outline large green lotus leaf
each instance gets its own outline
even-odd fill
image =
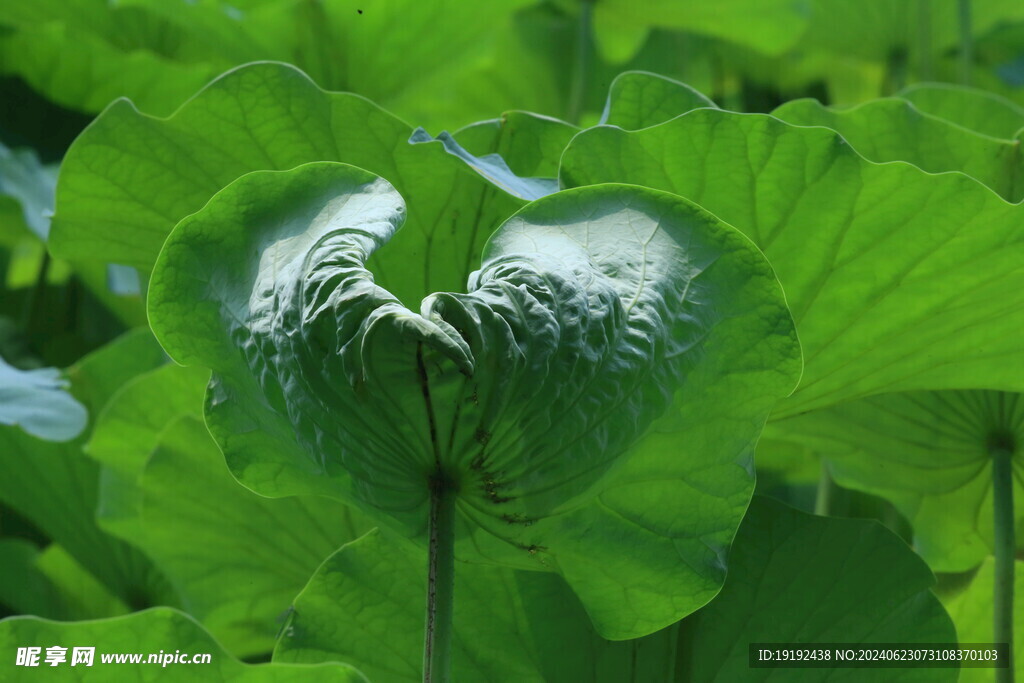
[[[1024,207],[1005,202],[978,182],[959,174],[930,175],[908,164],[874,164],[861,157],[832,130],[791,126],[771,116],[697,110],[660,125],[633,133],[602,126],[577,135],[562,157],[561,180],[565,188],[607,182],[629,182],[674,192],[697,203],[746,233],[768,256],[782,283],[799,330],[806,362],[802,383],[796,394],[780,403],[774,415],[781,417],[884,391],[988,387],[1007,390],[1024,389],[1024,351],[1016,336],[1024,324],[1024,234],[1020,230]]]
[[[1024,402],[1022,395],[988,391],[938,391],[885,394],[843,404],[771,424],[767,435],[795,441],[822,454],[834,479],[841,485],[877,494],[893,502],[913,525],[916,548],[936,571],[962,571],[977,565],[993,548],[992,481],[992,447],[1012,448],[1018,548],[1024,544],[1024,458],[1017,444],[1024,443]]]
[[[930,569],[897,536],[873,521],[812,516],[768,498],[757,496],[742,525],[730,557],[729,577],[721,593],[709,606],[683,622],[683,641],[678,658],[681,673],[676,680],[709,681],[796,681],[871,680],[874,673],[877,680],[956,681],[957,669],[889,669],[879,678],[880,670],[834,669],[753,669],[748,667],[748,645],[755,642],[796,643],[916,643],[957,642],[955,627],[930,588],[936,583]]]
[[[397,231],[407,211],[401,197],[387,181],[349,165],[317,162],[285,172],[251,173],[224,189],[203,210],[178,224],[159,257],[150,288],[150,321],[159,339],[176,361],[213,368],[206,418],[239,481],[267,496],[314,493],[342,498],[420,541],[424,539],[431,478],[442,475],[458,486],[458,555],[563,574],[581,596],[602,634],[619,639],[649,633],[702,605],[714,595],[724,575],[724,554],[751,492],[750,450],[770,406],[793,387],[800,363],[792,323],[771,269],[750,242],[688,201],[641,187],[607,186],[554,194],[529,204],[494,233],[465,293],[428,295],[415,314],[375,281],[363,263]],[[622,590],[630,592],[628,621],[623,616]]]
[[[0,468],[5,473],[0,479],[0,500],[28,519],[55,542],[60,544],[87,570],[127,605],[132,606],[154,599],[167,600],[167,587],[151,563],[135,549],[103,532],[97,525],[93,515],[97,504],[99,467],[81,454],[82,438],[62,443],[45,442],[12,427],[0,427]],[[147,330],[140,330],[126,335],[86,357],[68,371],[72,395],[95,414],[120,385],[133,376],[164,362],[166,358]]]
[[[1024,108],[1007,99],[987,91],[944,83],[912,84],[898,93],[898,97],[911,102],[920,111],[942,118],[979,133],[997,138],[1009,139],[1024,127]]]
[[[995,443],[1019,443],[1018,394],[966,391],[962,392],[918,392],[877,396],[773,424],[769,434],[794,440],[826,457],[833,476],[846,487],[868,491],[890,499],[914,526],[915,544],[934,569],[957,572],[974,566],[992,551],[992,475],[990,447]],[[957,169],[971,173],[1008,198],[1019,198],[1020,191],[1016,186],[1020,163],[1017,143],[979,135],[927,115],[898,100],[882,100],[839,112],[830,111],[809,100],[787,103],[773,114],[790,122],[803,125],[822,124],[837,130],[871,161],[905,160],[932,172]]]
[[[244,664],[227,653],[216,640],[188,615],[170,608],[158,607],[116,618],[63,623],[31,617],[13,617],[0,621],[0,646],[11,655],[4,658],[0,674],[6,680],[23,680],[32,674],[44,674],[47,679],[61,681],[106,681],[113,680],[143,683],[171,681],[189,682],[294,682],[311,680],[342,683],[365,683],[367,678],[347,664],[334,663],[318,665]],[[144,662],[150,653],[210,654],[212,660],[207,664],[180,663],[154,664],[102,663],[103,655],[133,653],[141,654]],[[17,666],[15,656],[18,648],[39,647],[39,669]],[[95,647],[92,666],[81,663],[72,666],[74,647]],[[47,647],[66,647],[65,662],[52,667],[45,662]]]
[[[718,108],[714,102],[686,84],[650,72],[630,71],[619,75],[611,84],[605,108],[600,123],[617,126],[626,130],[637,130],[662,123],[694,109],[703,108]]]
[[[412,128],[357,95],[323,92],[292,66],[263,63],[240,68],[213,82],[167,120],[140,115],[126,100],[114,103],[74,142],[62,166],[50,247],[53,253],[135,265],[147,273],[165,239],[177,221],[200,209],[215,192],[247,172],[265,169],[287,169],[309,161],[337,160],[363,167],[390,180],[413,204],[408,230],[372,263],[379,282],[404,301],[417,301],[429,291],[462,287],[485,239],[521,202],[496,191],[438,145],[408,145]]]
[[[893,98],[877,100],[852,108],[840,110],[830,109],[813,100],[804,99],[789,102],[773,111],[772,115],[794,125],[805,126],[823,126],[839,132],[861,155],[874,162],[905,161],[931,173],[959,171],[971,176],[990,187],[1008,201],[1018,202],[1024,195],[1024,187],[1020,179],[1024,172],[1024,163],[1019,152],[1019,143],[1008,139],[997,139],[977,133],[929,114],[924,114],[907,101]]]
[[[732,547],[728,580],[717,598],[693,616],[645,638],[622,642],[603,641],[594,631],[578,601],[559,578],[548,574],[457,563],[453,650],[454,676],[463,680],[518,681],[672,681],[683,682],[773,680],[780,671],[747,669],[747,647],[749,642],[955,642],[952,623],[928,588],[935,582],[924,563],[894,535],[873,522],[811,516],[756,495]],[[380,683],[420,680],[424,551],[374,531],[337,552],[323,564],[297,599],[275,650],[274,662],[348,661]],[[786,680],[814,681],[840,679],[842,670],[786,669]],[[931,670],[900,672],[910,680],[955,680],[956,672]],[[860,680],[865,671],[845,670],[847,679]]]
[[[971,643],[993,643],[993,611],[992,606],[994,582],[994,560],[990,557],[983,562],[968,587],[954,596],[943,601],[956,626],[960,642]],[[1014,672],[1017,679],[1024,677],[1024,611],[1018,608],[1014,614],[1014,641],[1011,646],[1014,657]],[[963,668],[959,679],[961,683],[990,683],[993,679],[993,669]],[[1014,573],[1014,592],[1018,601],[1024,594],[1024,561],[1017,560]]]

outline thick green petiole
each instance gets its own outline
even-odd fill
[[[451,647],[453,624],[454,570],[454,531],[456,488],[444,477],[438,476],[431,481],[430,492],[428,577],[424,652],[423,683],[447,683],[451,677]]]
[[[1011,451],[1001,448],[992,449],[992,460],[995,561],[993,609],[993,630],[994,642],[1009,642],[1010,661],[1008,668],[995,669],[997,683],[1013,683],[1014,675],[1013,646],[1014,642],[1013,621],[1015,550],[1012,456]]]
[[[826,464],[822,461],[820,464],[820,474],[815,502],[815,508],[814,512],[818,515],[827,516],[831,513],[833,504],[833,497],[836,487],[832,480]]]
[[[578,125],[584,110],[584,103],[588,81],[590,77],[592,42],[592,26],[593,0],[583,0],[580,6],[580,11],[576,44],[576,54],[567,115],[568,121]]]

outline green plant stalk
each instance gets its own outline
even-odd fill
[[[454,569],[454,530],[456,490],[448,480],[438,475],[430,482],[430,508],[428,526],[429,544],[427,600],[426,610],[423,677],[424,683],[446,683],[450,681],[451,665],[451,646],[453,625]]]
[[[51,263],[51,257],[48,251],[44,249],[42,258],[37,273],[36,279],[32,287],[27,294],[22,312],[21,325],[21,330],[31,330],[38,317],[37,307],[45,289]]]
[[[1015,550],[1012,455],[1008,449],[998,448],[992,450],[993,504],[994,514],[994,561],[993,632],[994,642],[1009,642],[1009,663],[1007,668],[995,669],[997,683],[1014,683],[1013,646],[1014,642],[1013,621]]]
[[[961,66],[961,78],[962,84],[967,86],[971,85],[973,64],[973,40],[972,31],[971,0],[958,0],[959,16],[960,48]]]
[[[822,460],[820,467],[820,473],[815,502],[814,514],[825,516],[829,515],[833,506],[833,496],[836,487],[832,480],[827,467]]]
[[[918,80],[929,80],[933,79],[932,56],[930,0],[919,0],[918,7]]]
[[[670,640],[671,653],[666,662],[666,667],[664,672],[665,680],[673,680],[677,667],[677,663],[680,635],[680,622],[676,622],[669,627],[671,635]]]
[[[899,51],[891,53],[887,59],[885,80],[883,86],[883,96],[892,96],[899,91],[906,85],[909,57],[906,52]]]
[[[576,47],[577,49],[567,117],[569,121],[575,124],[579,124],[582,115],[587,83],[589,76],[592,47],[591,41],[592,25],[593,0],[581,0]]]

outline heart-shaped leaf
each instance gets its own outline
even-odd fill
[[[750,242],[699,208],[674,196],[637,187],[607,186],[553,194],[522,209],[493,235],[466,294],[440,293],[427,297],[416,314],[376,283],[364,263],[398,230],[407,209],[392,185],[366,171],[342,164],[316,163],[285,172],[249,173],[217,195],[203,210],[178,224],[159,257],[150,289],[151,325],[172,358],[213,368],[206,419],[240,481],[267,496],[314,492],[343,498],[418,540],[425,539],[428,498],[438,480],[458,492],[458,554],[564,574],[583,597],[601,631],[614,637],[631,637],[655,630],[710,600],[723,578],[724,552],[742,514],[752,481],[748,453],[769,408],[793,384],[800,360],[790,319],[771,269]],[[628,626],[622,624],[621,601],[608,599],[609,580],[635,586]],[[611,553],[602,572],[595,572],[588,548]],[[703,429],[729,429],[729,437],[708,438]],[[691,440],[699,446],[688,461],[679,452]],[[692,518],[692,528],[678,527],[679,518]]]

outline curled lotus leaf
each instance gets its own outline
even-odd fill
[[[761,354],[756,395],[779,396],[792,388],[799,359],[792,323],[773,272],[750,241],[695,205],[674,195],[632,186],[605,185],[553,194],[523,207],[492,235],[465,292],[430,293],[415,312],[376,283],[366,263],[377,249],[387,249],[407,214],[403,199],[389,182],[360,168],[323,161],[286,171],[260,171],[241,177],[173,230],[157,260],[149,301],[152,328],[173,359],[214,369],[207,400],[207,421],[240,481],[270,496],[307,491],[343,498],[413,538],[425,539],[430,491],[439,484],[457,490],[457,551],[460,556],[543,570],[558,570],[559,525],[541,523],[579,510],[614,483],[652,425],[676,404],[695,368],[718,357],[705,348],[716,327],[743,320]],[[752,471],[732,463],[722,495],[736,509],[723,524],[731,539],[748,498]],[[763,424],[771,400],[753,400],[756,424]],[[642,483],[630,482],[635,499],[643,501]],[[676,462],[682,454],[667,450],[660,456]],[[704,379],[689,387],[699,395]]]

